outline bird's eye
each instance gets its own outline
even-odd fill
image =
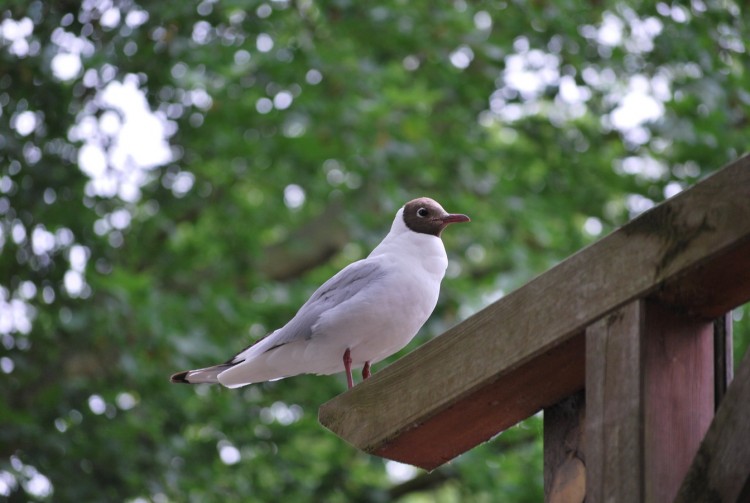
[[[417,214],[418,216],[423,218],[428,216],[429,215],[429,211],[425,208],[420,208],[417,212]]]

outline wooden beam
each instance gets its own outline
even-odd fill
[[[747,286],[750,282],[750,264],[748,260],[750,256],[750,240],[746,237],[719,257],[714,258],[690,268],[686,268],[684,272],[666,280],[659,287],[657,294],[662,303],[675,306],[696,317],[715,318],[722,316],[747,301]]]
[[[663,292],[672,306],[698,309],[708,297],[713,317],[750,299],[750,274],[729,275],[728,271],[750,271],[750,157],[745,157],[650,211],[446,332],[361,384],[321,406],[318,417],[323,425],[362,450],[430,469],[441,464],[526,417],[583,387],[583,343],[577,341],[587,326],[634,299]],[[708,273],[718,274],[720,278],[696,289],[694,280]],[[730,263],[732,267],[718,266],[722,261]]]
[[[385,443],[372,453],[389,459],[408,460],[412,464],[428,469],[433,469],[454,457],[445,447],[466,451],[516,423],[518,416],[529,417],[539,410],[539,404],[552,405],[562,397],[567,396],[581,389],[584,376],[584,339],[582,334],[567,341],[550,354],[540,356],[534,365],[522,365],[505,375],[503,379],[489,385],[456,401],[441,413],[439,421],[429,421],[417,428],[407,429],[400,434],[399,442]],[[456,361],[456,373],[472,363]],[[406,367],[403,371],[408,374],[420,372],[418,368]],[[518,393],[526,387],[535,390],[535,394]],[[411,400],[409,393],[402,393],[402,400]],[[373,407],[377,409],[376,402],[381,399],[375,395]],[[472,418],[471,427],[467,427],[467,418]],[[447,443],[435,439],[451,439]]]
[[[645,490],[643,464],[643,431],[644,403],[642,394],[643,332],[645,321],[644,303],[638,299],[589,327],[586,333],[586,416],[587,502],[643,503]]]
[[[675,503],[710,502],[737,503],[750,501],[750,414],[750,350],[744,357],[736,376],[728,388],[725,396],[679,490]]]

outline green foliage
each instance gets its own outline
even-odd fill
[[[12,0],[0,9],[0,371],[0,492],[14,501],[389,501],[534,501],[542,495],[540,423],[536,417],[457,459],[413,491],[394,474],[398,467],[355,451],[317,425],[317,406],[345,388],[341,377],[302,377],[235,390],[169,385],[171,371],[215,363],[286,321],[314,288],[342,266],[365,255],[385,234],[395,209],[410,198],[429,194],[450,210],[470,214],[474,223],[445,233],[451,264],[437,311],[408,351],[649,207],[740,155],[747,147],[750,105],[746,22],[735,2],[695,0],[688,5],[645,2],[404,2],[299,1],[153,2],[49,2]],[[118,146],[137,103],[121,109],[105,98],[107,89],[142,91],[163,129],[148,130],[123,158]],[[749,318],[739,309],[735,331],[739,356],[750,338]],[[87,145],[105,160],[85,159]]]

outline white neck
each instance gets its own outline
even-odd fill
[[[404,209],[402,207],[397,213],[389,233],[377,247],[368,256],[373,257],[381,255],[392,254],[394,260],[415,261],[422,264],[431,274],[439,275],[440,280],[444,275],[447,265],[447,257],[442,240],[436,236],[414,232],[406,226],[403,216]]]

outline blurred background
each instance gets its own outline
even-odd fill
[[[288,320],[319,284],[345,265],[364,256],[386,234],[396,210],[408,199],[425,195],[439,200],[448,211],[470,214],[473,223],[449,229],[444,238],[451,262],[437,310],[406,352],[433,337],[592,242],[745,153],[750,135],[749,19],[734,0],[651,1],[528,1],[376,2],[295,0],[174,2],[5,0],[0,9],[0,498],[10,501],[163,502],[258,501],[532,502],[542,500],[541,420],[536,416],[431,473],[361,454],[317,424],[317,406],[346,389],[344,376],[305,376],[233,390],[170,385],[171,372],[218,363]],[[750,336],[745,309],[735,311],[735,357],[741,356]]]

